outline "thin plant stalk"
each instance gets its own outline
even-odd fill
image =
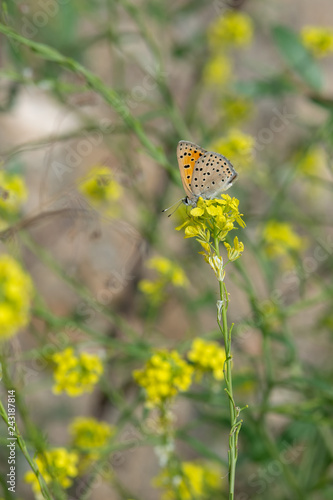
[[[242,422],[242,420],[238,420],[240,409],[235,404],[233,395],[232,374],[231,334],[233,325],[228,329],[227,312],[229,300],[227,290],[224,281],[219,281],[219,286],[220,298],[217,304],[217,321],[224,340],[226,356],[226,360],[224,366],[224,377],[226,386],[225,390],[229,399],[230,421],[231,427],[229,437],[228,461],[229,465],[229,500],[233,500],[234,498],[236,464],[238,455],[238,450],[237,446],[238,442],[238,436]],[[217,256],[220,257],[219,248],[219,243],[216,236],[214,240],[215,251]]]
[[[31,458],[24,440],[18,428],[16,423],[14,423],[15,429],[13,436],[16,440],[18,445],[27,461],[28,462],[38,481],[41,489],[41,492],[45,500],[52,500],[51,494],[41,474],[35,461]],[[0,415],[8,427],[10,425],[6,411],[1,401],[0,402]]]

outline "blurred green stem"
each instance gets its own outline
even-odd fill
[[[1,401],[0,402],[0,416],[4,421],[8,427],[14,427],[13,436],[35,475],[39,483],[41,489],[41,493],[45,500],[53,500],[49,489],[37,466],[36,462],[32,459],[27,448],[27,446],[17,426],[16,421],[14,424],[9,422],[7,413]],[[3,372],[3,383],[7,390],[13,390],[14,392],[18,412],[25,423],[28,430],[33,433],[31,435],[36,437],[36,432],[28,418],[27,413],[22,404],[20,392],[9,379],[9,375],[7,370],[6,361],[4,356],[0,356],[0,359]]]
[[[229,500],[234,500],[235,479],[236,465],[238,453],[237,445],[238,443],[238,435],[242,424],[242,420],[238,420],[240,409],[236,407],[233,396],[232,373],[231,333],[232,331],[232,326],[228,330],[227,315],[228,304],[229,302],[228,295],[225,283],[223,281],[219,281],[220,295],[220,299],[217,304],[217,320],[219,327],[224,339],[226,358],[224,366],[224,377],[226,386],[225,390],[229,398],[230,420],[231,427],[229,435],[229,449],[228,453],[229,473]],[[217,237],[214,237],[214,244],[216,255],[220,258],[219,247],[219,241]]]

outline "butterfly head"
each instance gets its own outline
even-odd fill
[[[200,196],[190,196],[192,197],[186,196],[182,201],[186,206],[190,206],[195,207],[197,204],[199,197]]]

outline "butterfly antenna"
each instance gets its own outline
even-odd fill
[[[163,213],[167,211],[172,208],[172,207],[178,203],[177,207],[167,216],[169,217],[175,213],[176,212],[183,201],[183,199],[182,199],[180,200],[179,200],[173,204],[169,207],[165,209],[162,210],[162,214]]]

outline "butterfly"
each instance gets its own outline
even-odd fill
[[[218,196],[222,192],[230,188],[238,175],[230,162],[227,158],[220,154],[208,151],[191,142],[185,141],[179,141],[177,149],[177,157],[182,183],[187,196],[182,200],[185,205],[190,205],[195,207],[199,198],[208,199],[212,199]]]

